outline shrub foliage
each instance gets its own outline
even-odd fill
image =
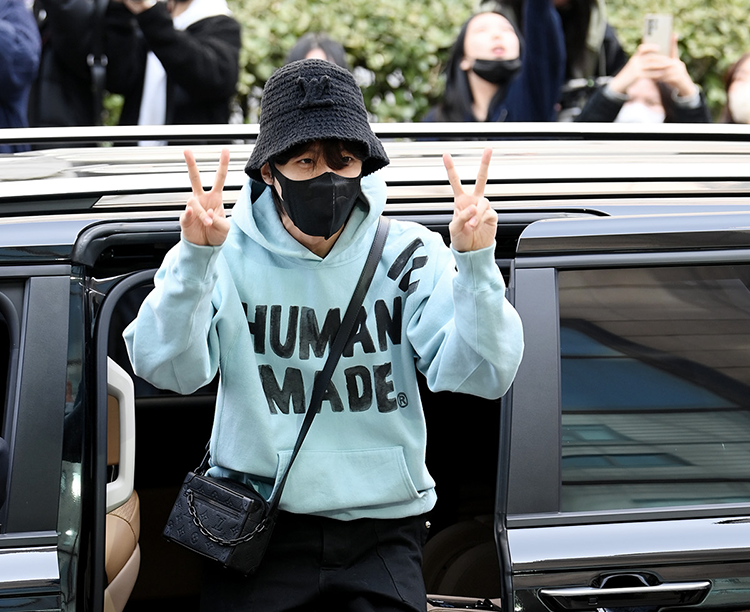
[[[309,31],[324,32],[345,47],[348,59],[362,87],[367,107],[377,121],[410,121],[420,118],[434,101],[441,88],[440,68],[461,24],[471,13],[471,4],[463,0],[432,0],[420,2],[397,0],[273,0],[230,0],[235,16],[243,25],[242,68],[239,90],[248,121],[256,120],[258,99],[263,85],[274,69],[282,65],[285,55],[301,35]]]
[[[418,121],[440,97],[444,85],[441,70],[461,25],[479,4],[479,0],[272,0],[228,0],[235,16],[243,26],[239,99],[245,121],[257,122],[260,96],[265,82],[300,36],[309,31],[325,32],[344,46],[374,121]],[[722,76],[729,65],[750,48],[750,29],[747,25],[750,0],[662,0],[656,5],[650,0],[608,0],[609,19],[626,51],[632,54],[640,41],[644,14],[653,11],[670,12],[674,15],[675,31],[680,35],[679,52],[694,80],[703,87],[715,117],[726,102]],[[120,99],[109,103],[110,123],[116,118]]]

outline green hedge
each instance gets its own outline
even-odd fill
[[[239,98],[246,122],[256,122],[262,86],[273,71],[282,64],[286,54],[300,36],[309,31],[323,31],[344,45],[350,63],[360,78],[366,103],[374,121],[418,121],[439,98],[443,87],[441,69],[461,25],[480,1],[468,0],[228,0],[235,16],[243,26]],[[661,0],[657,10],[675,14],[675,30],[680,35],[679,52],[695,81],[704,88],[715,117],[726,102],[721,77],[727,67],[750,47],[750,0]],[[608,0],[610,19],[626,51],[631,54],[640,42],[643,14],[655,10],[653,0]],[[118,112],[119,100],[108,104],[112,123]]]
[[[362,86],[366,103],[375,120],[384,121],[411,121],[422,117],[441,90],[440,67],[460,26],[471,13],[471,3],[460,0],[432,0],[428,2],[415,2],[407,0],[271,0],[229,0],[235,16],[243,25],[242,70],[239,91],[247,110],[247,120],[257,120],[257,105],[262,86],[273,71],[283,63],[284,57],[300,36],[309,31],[324,32],[344,45],[351,67],[360,69],[355,74],[368,76]]]

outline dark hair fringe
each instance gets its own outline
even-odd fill
[[[327,166],[333,170],[339,170],[345,166],[341,156],[342,152],[346,150],[359,160],[364,162],[368,156],[367,146],[363,143],[355,141],[346,141],[335,139],[324,139],[322,140],[313,142],[320,142],[320,152]],[[269,162],[275,164],[286,164],[293,158],[305,152],[310,147],[311,141],[299,143],[275,156]]]
[[[323,51],[327,60],[332,62],[347,70],[352,71],[346,58],[346,53],[344,47],[324,33],[318,32],[308,32],[299,38],[295,45],[291,48],[286,57],[284,63],[287,64],[293,61],[304,59],[311,50],[319,49]]]

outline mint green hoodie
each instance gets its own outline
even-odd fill
[[[219,369],[220,379],[211,442],[211,475],[229,475],[251,481],[270,497],[270,485],[288,462],[311,392],[315,373],[320,371],[365,261],[386,197],[386,185],[377,174],[362,178],[363,195],[330,253],[322,259],[301,245],[284,230],[268,188],[252,203],[248,181],[233,209],[229,237],[222,247],[201,247],[182,241],[169,252],[155,278],[155,287],[124,334],[135,373],[157,386],[188,395],[212,380]],[[452,252],[437,234],[418,224],[394,220],[358,326],[334,373],[328,393],[291,470],[280,504],[284,510],[343,519],[404,517],[423,513],[435,506],[435,484],[425,465],[426,425],[418,391],[415,363],[433,391],[450,390],[494,399],[508,391],[523,353],[521,319],[505,297],[505,284],[494,260],[494,248],[467,253]]]

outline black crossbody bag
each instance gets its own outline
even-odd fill
[[[365,264],[323,369],[316,379],[309,405],[289,462],[272,494],[271,499],[267,501],[253,488],[231,479],[205,476],[209,463],[208,451],[199,467],[187,475],[170,514],[164,533],[165,538],[245,575],[255,572],[264,556],[278,516],[280,499],[290,470],[322,401],[334,370],[354,327],[356,319],[381,257],[388,232],[389,219],[381,216],[376,233]]]

